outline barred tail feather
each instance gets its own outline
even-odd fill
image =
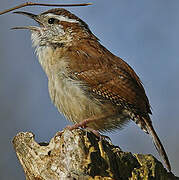
[[[154,144],[158,152],[164,161],[165,164],[169,172],[171,172],[171,168],[169,160],[164,148],[158,136],[153,127],[151,122],[144,118],[142,118],[143,122],[145,122],[145,124],[149,134],[152,136]]]

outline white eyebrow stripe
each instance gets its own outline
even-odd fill
[[[50,13],[48,14],[47,15],[47,16],[55,18],[59,20],[59,21],[63,21],[73,23],[78,23],[80,22],[75,19],[70,19],[66,16],[59,15],[55,15],[51,13]]]

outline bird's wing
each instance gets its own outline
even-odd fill
[[[149,102],[142,85],[140,80],[136,74],[130,66],[126,62],[119,58],[115,56],[102,46],[103,45],[97,44],[101,47],[96,47],[96,44],[92,42],[87,42],[90,43],[88,46],[83,46],[79,48],[77,46],[76,51],[70,51],[73,52],[77,52],[72,54],[72,58],[75,59],[71,65],[74,72],[73,73],[78,79],[86,84],[89,90],[94,94],[96,94],[107,100],[108,100],[117,105],[122,105],[137,112],[134,113],[142,113],[146,114],[151,113],[150,108]]]

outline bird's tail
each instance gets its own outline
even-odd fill
[[[159,138],[152,125],[152,122],[145,118],[142,118],[142,119],[146,126],[146,128],[149,134],[152,136],[154,144],[158,152],[164,161],[165,164],[169,172],[171,172],[171,168],[169,160],[164,148]]]

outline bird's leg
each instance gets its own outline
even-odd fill
[[[91,128],[89,128],[87,124],[88,124],[95,121],[101,119],[106,118],[109,116],[107,115],[102,115],[100,116],[94,117],[86,119],[80,122],[70,126],[70,125],[66,127],[67,129],[72,130],[79,128],[79,127],[88,129],[90,131],[99,138],[102,139],[111,139],[108,137],[100,134],[99,131],[95,130]]]
[[[79,128],[79,127],[83,128],[87,128],[87,124],[91,122],[97,120],[94,118],[90,118],[86,119],[80,122],[70,126],[70,125],[66,127],[70,130],[73,130]]]
[[[80,127],[83,128],[87,128],[88,126],[86,125],[97,120],[103,119],[108,117],[112,115],[105,115],[107,114],[104,115],[91,117],[83,120],[83,121],[80,122],[70,126],[68,126],[66,127],[70,130],[76,129]]]

